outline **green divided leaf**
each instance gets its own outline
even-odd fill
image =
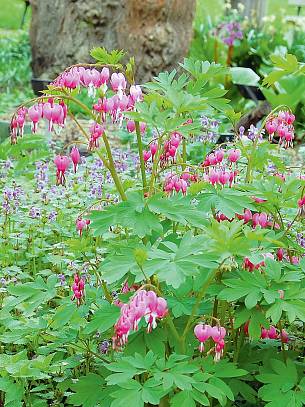
[[[106,394],[104,386],[105,382],[102,377],[94,373],[89,373],[88,375],[80,377],[75,383],[71,385],[71,388],[75,393],[69,396],[68,400],[72,405],[76,406],[91,407],[95,407],[101,403],[105,397]]]
[[[4,378],[0,378],[0,391],[4,392],[5,396],[5,407],[21,407],[23,404],[22,400],[24,395],[24,390],[23,386],[19,383],[14,382],[11,378],[5,377]]]
[[[120,313],[120,308],[114,304],[105,303],[99,310],[95,312],[91,320],[85,328],[83,332],[86,334],[89,334],[95,331],[97,331],[102,333],[113,327],[113,326],[119,317]]]
[[[93,48],[90,52],[90,54],[94,59],[100,63],[104,64],[115,65],[120,65],[119,63],[126,53],[122,50],[114,50],[110,52],[107,51],[106,48],[98,47],[97,48]]]

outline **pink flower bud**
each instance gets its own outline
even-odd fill
[[[79,233],[80,236],[82,236],[83,229],[87,227],[86,221],[80,218],[78,220],[77,218],[76,224],[76,228]]]
[[[103,67],[102,71],[100,73],[100,80],[101,84],[105,84],[109,79],[110,75],[109,70],[107,67]]]
[[[170,147],[168,151],[170,156],[174,158],[176,154],[176,147],[172,146],[173,147]]]
[[[214,185],[219,182],[219,175],[216,171],[212,170],[209,175],[209,180],[212,185]]]
[[[155,143],[150,144],[150,149],[152,156],[153,158],[156,153],[158,148],[158,147],[157,143],[153,142]]]
[[[178,147],[180,143],[180,139],[181,139],[179,134],[178,133],[174,133],[171,137],[170,139],[170,143],[173,147],[177,148]]]
[[[220,149],[215,152],[215,156],[217,161],[217,163],[221,163],[224,157],[224,150]]]
[[[197,339],[201,342],[205,342],[211,335],[211,326],[209,325],[197,324],[194,329],[194,333]]]
[[[144,134],[146,130],[146,123],[142,122],[141,121],[139,125],[141,134]]]
[[[111,84],[113,91],[116,91],[125,90],[127,85],[126,79],[122,73],[113,73],[111,76]]]
[[[73,163],[74,167],[74,173],[76,173],[77,169],[77,165],[80,163],[81,159],[80,153],[77,147],[73,147],[71,150],[70,157]]]
[[[219,176],[219,181],[223,186],[228,183],[230,178],[230,174],[228,172],[222,171]]]
[[[150,158],[151,156],[151,152],[149,151],[144,150],[143,153],[143,158],[146,163]]]
[[[289,336],[287,332],[283,329],[282,330],[279,336],[280,336],[280,338],[283,344],[284,343],[288,343],[289,341]]]
[[[265,228],[267,226],[268,222],[267,214],[263,212],[260,215],[259,213],[258,221],[259,225],[263,228]]]
[[[280,261],[282,261],[284,256],[284,250],[281,248],[280,247],[277,251],[277,259]]]
[[[247,209],[245,209],[244,214],[244,223],[248,223],[252,218],[252,214],[251,210]]]
[[[271,325],[268,331],[268,335],[269,339],[277,339],[277,332],[275,327]]]
[[[234,163],[238,161],[241,155],[241,151],[238,149],[232,149],[228,151],[228,160],[232,163]]]
[[[143,99],[142,91],[140,86],[138,85],[131,85],[130,88],[129,92],[131,97],[135,102],[140,101]]]
[[[219,162],[218,161],[216,157],[212,152],[211,154],[209,154],[208,158],[210,165],[215,165]]]
[[[57,181],[57,182],[59,185],[63,185],[65,182],[65,173],[68,168],[70,164],[70,158],[66,156],[63,156],[59,155],[55,157],[54,162],[55,165],[57,169],[56,173]]]
[[[262,328],[261,331],[261,339],[265,339],[268,338],[268,330],[264,328]]]
[[[130,131],[130,133],[135,131],[135,122],[131,120],[128,120],[127,123],[127,129],[129,133]]]

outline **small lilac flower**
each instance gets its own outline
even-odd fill
[[[105,354],[107,354],[110,346],[110,344],[108,340],[104,340],[104,341],[100,343],[99,348],[100,353]]]
[[[244,134],[245,132],[245,127],[244,126],[240,126],[239,129],[239,134],[241,138]]]
[[[261,139],[263,138],[264,131],[263,129],[260,133],[260,129],[256,127],[252,124],[248,130],[248,134],[247,137],[252,141],[254,141],[258,136],[260,140]]]
[[[41,217],[41,210],[40,208],[32,207],[31,208],[29,212],[29,216],[34,219],[37,219]]]
[[[49,221],[53,222],[56,221],[58,213],[57,215],[57,212],[54,210],[50,212],[48,217]]]
[[[58,277],[60,281],[60,285],[63,286],[66,284],[66,279],[64,274],[59,274]]]

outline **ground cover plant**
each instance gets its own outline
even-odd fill
[[[229,69],[213,63],[184,59],[179,71],[165,72],[141,87],[134,82],[134,61],[122,66],[123,53],[96,48],[91,52],[96,64],[81,64],[65,69],[41,97],[26,102],[17,109],[11,120],[11,140],[1,145],[1,208],[0,375],[1,404],[7,406],[172,406],[227,406],[234,405],[301,406],[305,403],[304,358],[305,188],[304,166],[289,159],[295,138],[295,116],[289,105],[277,105],[259,127],[248,131],[234,128],[240,116],[231,108],[224,88],[217,78],[232,75]],[[52,140],[40,135],[41,126],[47,124],[50,132],[59,133],[69,117],[79,126],[80,142],[53,146]],[[304,75],[304,66],[287,55],[264,81],[270,86],[283,75]],[[234,141],[215,145],[221,125],[234,133]],[[73,115],[73,104],[81,108],[91,122],[88,129]],[[77,97],[82,88],[92,99],[90,108]],[[122,147],[114,136],[129,133],[129,142]],[[33,134],[22,134],[26,122],[31,123]]]
[[[13,109],[25,99],[31,97],[33,94],[30,83],[31,74],[30,71],[30,55],[29,34],[22,30],[14,31],[8,31],[0,30],[0,94],[0,113],[7,113],[8,110]]]

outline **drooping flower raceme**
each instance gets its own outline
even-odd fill
[[[154,291],[139,290],[136,293],[128,303],[121,306],[121,314],[115,325],[115,335],[113,338],[113,348],[121,347],[127,343],[129,334],[132,330],[136,331],[142,318],[144,318],[147,324],[147,331],[148,333],[157,326],[157,319],[161,319],[165,317],[168,311],[167,307],[167,303],[165,299],[161,297],[158,297]]]
[[[78,307],[81,304],[85,294],[84,290],[85,288],[85,282],[83,278],[80,278],[78,274],[75,274],[74,277],[74,282],[72,286],[73,295],[72,297],[72,301],[74,301],[76,299]]]
[[[21,107],[23,108],[18,109],[15,116],[12,118],[10,126],[11,132],[11,136],[12,144],[15,144],[18,136],[22,137],[24,132],[24,127],[26,119],[26,115],[28,111],[25,107]]]
[[[261,329],[261,333],[260,338],[263,339],[281,340],[284,344],[289,342],[289,336],[287,332],[283,328],[279,333],[276,327],[272,325],[269,325],[271,326],[267,329],[263,327]],[[244,331],[246,335],[249,335],[249,320],[244,326]]]
[[[294,133],[294,128],[293,124],[295,120],[295,116],[291,112],[287,111],[280,111],[276,114],[270,116],[265,126],[266,130],[269,135],[269,141],[271,142],[275,134],[279,137],[279,144],[284,146],[286,148],[293,147]]]
[[[204,350],[204,344],[210,337],[214,341],[215,345],[215,361],[218,361],[222,355],[225,343],[224,340],[226,333],[226,329],[221,326],[211,326],[203,323],[195,325],[194,332],[196,338],[200,341],[199,350],[202,353]]]
[[[197,175],[191,173],[187,171],[186,171],[181,174],[182,175],[177,175],[173,173],[168,174],[166,175],[163,188],[166,193],[170,195],[174,192],[179,193],[177,192],[182,192],[183,195],[185,195],[187,191],[188,186],[192,183],[190,182],[196,182],[198,179]]]
[[[237,161],[241,158],[241,153],[239,149],[232,149],[225,153],[225,150],[219,149],[214,152],[207,155],[202,165],[206,170],[204,179],[208,182],[215,186],[220,185],[223,187],[227,185],[231,187],[235,181],[238,174],[237,167]]]
[[[97,89],[100,89],[100,93],[101,97],[92,106],[92,115],[95,122],[90,129],[91,136],[88,146],[89,150],[99,147],[98,138],[102,136],[105,130],[107,124],[114,125],[121,127],[125,118],[124,112],[134,110],[135,104],[143,100],[142,91],[140,85],[131,85],[128,92],[127,80],[122,73],[114,73],[110,76],[109,68],[105,67],[100,71],[95,68],[89,68],[74,66],[59,75],[51,85],[61,92],[62,89],[66,95],[58,96],[49,96],[41,97],[37,103],[27,109],[24,107],[20,108],[14,115],[11,122],[11,137],[12,143],[17,143],[17,135],[22,136],[24,124],[27,117],[32,123],[32,132],[36,132],[40,120],[46,119],[48,123],[49,131],[55,130],[56,126],[60,127],[64,127],[68,111],[66,104],[64,102],[66,98],[73,98],[68,94],[74,90],[80,91],[82,87],[87,88],[89,95],[94,97]],[[135,131],[135,124],[128,120],[128,131]],[[146,123],[140,123],[140,129],[143,134],[146,129]],[[110,79],[109,85],[114,93],[108,94],[108,80]]]

